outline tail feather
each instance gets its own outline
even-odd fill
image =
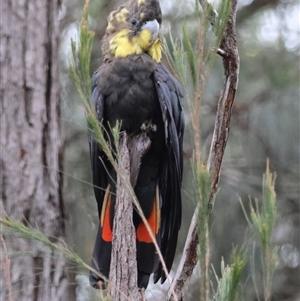
[[[111,243],[113,234],[112,230],[111,217],[111,210],[112,202],[110,190],[110,185],[108,185],[104,196],[102,208],[101,210],[100,221],[96,238],[91,265],[93,269],[97,271],[105,277],[108,278],[109,276],[109,272],[111,256]],[[91,285],[95,288],[99,288],[99,282],[105,283],[104,279],[99,275],[91,271],[89,278]]]
[[[104,279],[100,276],[102,275],[106,278],[109,278],[113,232],[113,221],[112,217],[113,213],[113,203],[110,184],[108,185],[103,199],[103,203],[101,211],[98,231],[94,248],[91,267],[102,274],[98,276],[95,272],[90,272],[90,283],[95,288],[106,287],[101,283],[105,283]],[[141,288],[147,288],[150,275],[158,270],[160,265],[158,254],[151,237],[145,224],[140,219],[140,223],[136,227],[137,266],[138,270],[138,286]],[[150,215],[146,217],[152,232],[155,237],[159,247],[161,244],[161,211],[160,192],[158,186],[156,186],[152,209]]]
[[[99,283],[100,281],[104,283],[107,282],[100,276],[102,275],[106,278],[110,277],[109,276],[109,272],[111,256],[111,242],[107,242],[102,239],[102,229],[101,225],[99,225],[94,248],[92,261],[91,262],[91,267],[95,270],[99,272],[99,274],[92,271],[90,271],[89,280],[91,285],[95,288],[99,289]]]

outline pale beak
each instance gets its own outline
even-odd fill
[[[151,32],[152,36],[152,42],[153,42],[157,39],[159,32],[160,27],[158,21],[155,19],[156,20],[148,21],[141,27],[142,30],[145,29],[149,30]]]

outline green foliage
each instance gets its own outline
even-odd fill
[[[216,275],[218,286],[218,290],[213,299],[215,301],[232,301],[241,300],[238,289],[242,274],[246,265],[247,261],[247,255],[245,245],[240,249],[234,248],[231,254],[231,261],[230,266],[225,266],[224,260],[222,258],[221,267],[221,274],[222,276],[220,280]]]
[[[0,223],[6,227],[6,228],[1,229],[1,233],[8,229],[12,230],[14,232],[19,235],[23,238],[28,239],[35,241],[40,242],[44,245],[49,247],[52,249],[57,251],[73,262],[78,264],[80,266],[91,270],[91,268],[75,253],[69,248],[63,240],[57,241],[57,238],[51,237],[47,237],[42,231],[37,228],[25,225],[21,222],[9,216],[5,212],[0,219]]]
[[[263,194],[262,207],[260,211],[258,204],[258,200],[255,201],[255,208],[252,203],[250,207],[251,212],[250,214],[253,226],[254,226],[255,230],[259,237],[263,250],[266,251],[270,247],[271,243],[271,236],[276,220],[277,211],[276,204],[276,196],[274,184],[275,182],[275,176],[270,173],[268,165],[263,180]]]
[[[209,209],[209,202],[212,197],[210,175],[203,163],[201,152],[201,136],[200,129],[201,103],[204,97],[205,90],[217,52],[212,51],[213,48],[218,48],[228,19],[230,6],[230,0],[222,1],[219,14],[215,12],[210,4],[206,1],[199,1],[202,7],[202,12],[197,1],[196,3],[195,16],[198,21],[196,42],[187,28],[187,24],[183,22],[182,31],[182,37],[175,41],[171,34],[169,35],[170,47],[165,40],[165,46],[167,58],[170,64],[178,75],[184,85],[187,92],[186,99],[191,120],[191,128],[194,146],[194,155],[191,164],[193,184],[194,199],[197,204],[198,222],[199,253],[199,259],[201,268],[200,287],[200,299],[209,301],[209,275],[208,271],[210,263],[209,248],[209,236],[208,223],[210,210]],[[210,23],[214,25],[213,30],[215,34],[211,34],[211,27]]]
[[[208,207],[211,191],[210,175],[206,168],[206,167],[203,163],[199,163],[195,161],[195,157],[191,164],[192,168],[193,181],[194,195],[194,199],[198,201],[200,205],[199,224],[206,227],[209,215],[209,207]]]
[[[91,101],[91,92],[90,69],[91,54],[94,37],[94,32],[89,30],[88,19],[89,0],[86,0],[84,8],[83,17],[81,21],[79,31],[80,31],[78,44],[73,40],[71,40],[71,50],[72,48],[71,63],[69,69],[70,75],[76,86],[77,90],[84,105],[85,105],[86,115],[90,131],[94,138],[99,144],[109,159],[112,164],[114,164],[117,154],[111,147],[111,146],[106,140],[104,130],[100,122],[98,121],[94,106]],[[118,143],[119,137],[117,133],[119,134],[120,124],[117,124],[115,129],[111,130],[115,143]]]
[[[258,205],[258,201],[255,202],[255,208],[252,203],[250,206],[251,213],[250,214],[253,226],[259,238],[262,248],[262,260],[264,289],[264,293],[265,301],[270,300],[271,296],[271,289],[273,276],[276,268],[277,258],[277,247],[272,247],[271,240],[272,232],[274,228],[276,220],[277,212],[276,204],[275,181],[275,175],[271,174],[269,168],[269,164],[267,163],[266,173],[265,173],[263,181],[263,192],[262,207],[260,210]]]
[[[71,59],[71,63],[69,68],[69,72],[73,80],[82,99],[85,103],[87,107],[90,107],[87,101],[90,97],[90,89],[91,91],[90,82],[90,70],[91,52],[94,39],[94,32],[89,30],[88,21],[88,14],[89,0],[87,0],[85,4],[84,9],[83,17],[80,24],[79,33],[79,43],[78,47],[76,41],[71,40],[71,50],[72,54]]]
[[[228,19],[231,7],[231,2],[228,0],[224,1],[221,1],[220,6],[218,10],[219,12],[216,18],[216,21],[214,27],[214,31],[216,38],[216,44],[219,45],[223,36]],[[211,14],[210,11],[211,11],[210,8],[208,13]]]
[[[197,3],[195,10],[195,15],[197,22],[197,32],[191,33],[187,27],[187,23],[183,23],[182,28],[182,38],[175,40],[170,33],[169,40],[169,44],[165,40],[165,50],[168,61],[174,70],[178,75],[186,90],[186,101],[191,120],[190,124],[195,150],[195,156],[198,165],[203,160],[201,157],[201,130],[200,126],[201,110],[201,104],[203,100],[205,91],[210,74],[216,58],[216,53],[213,49],[219,48],[221,39],[223,35],[229,14],[230,6],[230,0],[222,1],[218,14],[207,1],[201,1],[202,11]],[[215,25],[212,31],[210,23]],[[197,38],[194,38],[195,34]]]
[[[207,300],[209,293],[209,277],[208,273],[209,261],[209,232],[208,228],[209,212],[209,203],[211,191],[210,176],[204,164],[195,161],[192,165],[193,177],[194,182],[193,185],[195,192],[195,200],[198,200],[198,209],[199,207],[198,216],[198,222],[199,252],[200,250],[199,258],[202,274],[200,278],[200,290],[201,300]]]
[[[269,301],[271,298],[271,289],[273,276],[276,268],[277,260],[277,247],[273,247],[271,242],[272,234],[276,222],[277,212],[276,202],[275,183],[276,174],[270,173],[269,167],[269,161],[267,161],[266,173],[264,174],[263,181],[263,193],[262,204],[260,208],[257,198],[255,201],[255,205],[250,201],[250,219],[243,206],[244,212],[249,225],[253,228],[259,239],[261,246],[261,255],[263,279],[264,293],[264,300]],[[252,269],[252,277],[255,277],[254,273],[254,269]]]
[[[187,60],[185,51],[182,40],[178,40],[173,38],[172,34],[170,32],[169,37],[170,46],[166,39],[164,39],[164,52],[169,63],[169,64],[173,69],[174,73],[175,73],[179,76],[180,80],[186,88],[188,85],[189,79],[188,75],[190,74],[186,71]]]
[[[201,79],[208,79],[210,74],[211,68],[215,58],[216,53],[212,50],[219,47],[229,15],[230,9],[230,0],[221,1],[221,3],[217,13],[207,1],[200,1],[202,6],[202,12],[197,2],[196,1],[195,15],[198,21],[198,29],[196,43],[193,36],[187,27],[186,20],[182,26],[182,38],[175,41],[170,32],[169,39],[170,46],[165,40],[165,51],[168,61],[180,78],[186,85],[186,89],[191,77],[194,90]],[[212,28],[214,35],[209,34]],[[202,69],[206,66],[210,68]]]
[[[276,222],[277,210],[276,205],[275,182],[275,176],[270,171],[268,161],[267,164],[266,172],[263,178],[263,195],[261,209],[259,206],[258,200],[255,201],[255,206],[250,202],[250,218],[247,214],[242,204],[242,207],[249,225],[253,228],[259,239],[262,247],[261,251],[264,292],[264,300],[269,301],[271,298],[271,291],[272,281],[277,261],[277,247],[272,247],[271,240],[271,236]],[[225,267],[224,260],[222,260],[221,267],[221,280],[216,276],[218,286],[218,290],[213,299],[215,301],[228,301],[241,300],[242,296],[239,295],[239,285],[247,260],[247,254],[245,244],[240,250],[234,248],[231,255],[231,265]],[[252,277],[255,282],[254,285],[257,286],[254,269],[252,269]],[[254,266],[253,260],[250,265]]]
[[[0,222],[3,226],[1,228],[1,235],[15,235],[19,237],[24,239],[31,240],[35,243],[39,242],[44,246],[48,247],[54,252],[54,256],[62,256],[66,258],[71,262],[76,264],[80,268],[91,271],[96,274],[100,276],[106,281],[108,281],[105,276],[101,274],[95,270],[88,264],[76,253],[71,250],[64,240],[59,240],[54,237],[48,237],[40,230],[31,226],[27,226],[23,223],[9,216],[4,212],[3,213]],[[110,298],[109,293],[106,297],[101,290],[99,298],[96,300],[103,301],[112,301],[111,296]],[[24,253],[20,254],[20,255],[24,256]]]
[[[195,88],[197,81],[197,61],[195,57],[194,50],[190,40],[189,34],[185,25],[186,24],[183,24],[182,29],[183,37],[182,41],[184,49],[186,50],[186,55],[189,67],[192,80],[194,88]]]
[[[197,215],[198,236],[199,244],[199,259],[201,270],[201,276],[199,280],[200,288],[200,300],[209,300],[209,276],[208,269],[210,264],[209,235],[208,223],[209,219],[209,206],[208,206],[211,195],[211,186],[210,175],[205,165],[201,162],[197,162],[196,156],[194,155],[191,165],[193,184],[193,198],[197,203],[197,209],[196,207]]]

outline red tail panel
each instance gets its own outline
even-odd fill
[[[160,218],[159,197],[159,193],[158,186],[156,190],[156,195],[151,213],[147,220],[151,229],[153,234],[156,235],[158,232],[160,224]],[[148,230],[147,231],[146,225],[142,222],[141,222],[136,231],[137,240],[141,242],[152,243],[152,240]]]
[[[111,220],[110,216],[111,212],[111,201],[110,186],[108,186],[105,193],[103,205],[102,207],[101,218],[102,235],[102,239],[107,242],[111,242],[112,240],[112,236],[113,234],[111,226]]]

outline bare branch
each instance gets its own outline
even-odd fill
[[[227,54],[222,56],[224,69],[224,79],[222,88],[218,103],[218,108],[215,123],[215,127],[210,152],[207,168],[211,177],[211,190],[209,206],[210,212],[213,208],[214,200],[218,186],[222,160],[229,135],[231,112],[238,83],[239,67],[239,58],[236,43],[236,8],[237,0],[231,0],[231,10],[224,34],[220,44],[219,54]],[[198,241],[197,223],[199,211],[199,205],[198,205],[193,216],[185,246],[178,270],[173,281],[172,286],[179,300],[183,300],[184,290],[187,285],[197,261],[197,249]],[[167,301],[174,300],[169,292]]]
[[[138,290],[137,279],[136,245],[135,229],[133,223],[133,209],[130,194],[122,182],[121,177],[129,182],[130,178],[130,155],[127,146],[127,136],[124,131],[120,140],[120,146],[119,169],[118,177],[113,228],[113,235],[111,259],[109,280],[110,279],[112,285],[111,296],[114,301],[124,301],[128,298],[137,301],[142,300],[141,295]]]
[[[212,190],[210,200],[210,208],[212,211],[215,195],[217,190],[222,161],[229,134],[231,114],[233,104],[238,84],[239,68],[239,57],[236,42],[236,8],[237,0],[231,0],[231,10],[223,37],[221,41],[220,48],[227,55],[223,56],[224,78],[223,85],[219,99],[214,131],[207,168],[211,175],[212,179]]]

